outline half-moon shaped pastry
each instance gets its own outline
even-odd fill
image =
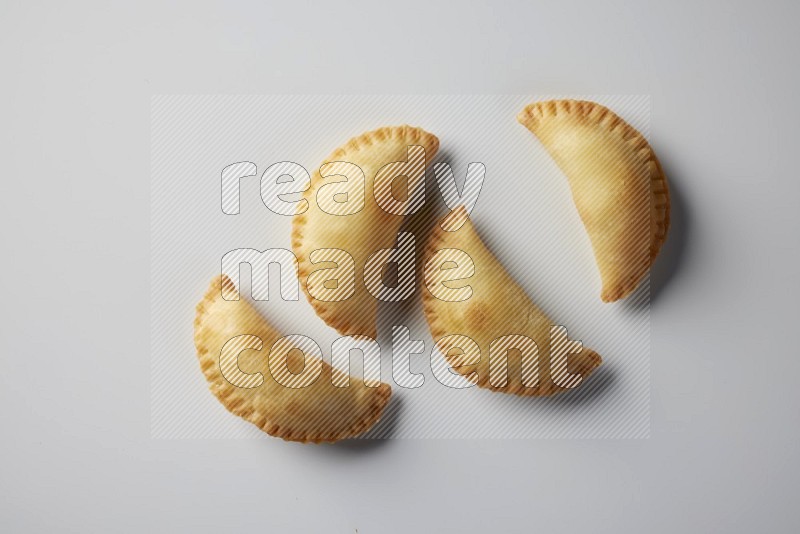
[[[391,395],[391,387],[383,382],[373,389],[357,379],[350,380],[347,388],[333,385],[332,377],[342,373],[314,356],[306,356],[289,341],[281,337],[246,300],[223,300],[221,291],[237,292],[229,278],[222,276],[214,279],[203,300],[198,304],[194,328],[194,338],[200,365],[212,392],[228,411],[245,419],[269,434],[289,441],[310,442],[331,442],[355,436],[367,430],[377,422]],[[299,377],[311,377],[319,375],[304,387]],[[346,383],[339,376],[338,384]]]
[[[424,201],[424,169],[438,151],[439,141],[435,136],[416,127],[400,126],[381,128],[356,137],[334,151],[321,166],[325,179],[318,170],[312,174],[310,187],[302,197],[308,201],[308,210],[294,216],[293,223],[292,246],[298,260],[301,285],[315,311],[326,323],[345,335],[358,334],[376,338],[377,299],[364,284],[364,266],[371,255],[380,249],[391,249],[395,243],[404,215],[389,197],[388,188],[396,197],[415,198],[414,207],[418,209],[420,200]],[[392,166],[400,167],[399,173],[408,177],[404,190],[401,179],[376,190],[376,174],[392,170]],[[354,270],[355,287],[345,280],[344,267]],[[338,283],[325,280],[325,269],[338,276]],[[332,249],[345,250],[353,260],[337,252]],[[384,208],[375,199],[381,198]]]
[[[424,312],[436,345],[455,371],[483,388],[524,396],[548,396],[567,391],[577,386],[602,363],[601,357],[590,349],[581,347],[578,353],[577,342],[568,341],[563,328],[553,321],[526,296],[523,289],[515,282],[481,240],[468,217],[462,206],[448,216],[467,220],[456,232],[446,232],[439,224],[435,227],[425,252],[424,267],[425,287],[422,291]]]
[[[613,112],[601,105],[589,101],[557,100],[530,104],[518,115],[517,120],[535,134],[568,178],[576,206],[590,238],[602,280],[602,301],[612,302],[628,296],[646,275],[666,238],[669,225],[670,206],[668,187],[662,168],[651,147],[642,135]]]

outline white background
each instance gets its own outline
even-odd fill
[[[798,459],[797,246],[799,182],[795,162],[798,140],[797,7],[789,3],[529,3],[339,2],[325,7],[297,2],[71,3],[4,2],[0,6],[0,151],[3,157],[2,371],[0,375],[0,515],[4,531],[114,531],[423,532],[429,531],[792,532],[797,530]],[[275,440],[151,441],[149,405],[149,106],[152,93],[363,93],[652,94],[651,136],[673,186],[675,222],[665,252],[655,267],[652,318],[652,426],[649,441],[434,441],[394,440],[329,447],[300,446]]]

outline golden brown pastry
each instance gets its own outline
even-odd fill
[[[395,199],[408,200],[407,205],[412,211],[419,208],[424,200],[424,169],[437,153],[439,142],[435,136],[416,127],[400,126],[383,128],[360,135],[334,151],[323,164],[320,171],[313,172],[310,188],[303,194],[309,206],[307,211],[294,216],[292,240],[294,253],[298,257],[301,285],[318,315],[329,325],[345,335],[354,334],[376,337],[377,298],[365,286],[364,267],[369,257],[378,250],[393,248],[405,213]],[[390,176],[399,168],[409,178],[404,189],[403,181],[377,180],[375,175]],[[346,251],[354,261],[350,260],[335,249]],[[354,269],[354,288],[349,274]],[[331,283],[330,278],[335,278],[339,281]]]
[[[602,301],[609,302],[619,300],[630,294],[647,274],[665,239],[669,225],[670,204],[667,183],[659,162],[650,146],[643,136],[609,109],[591,101],[557,100],[530,104],[518,116],[518,121],[536,135],[568,178],[577,208],[591,241],[602,280]]]
[[[462,206],[447,217],[467,219],[457,232],[448,232],[436,225],[425,252],[424,267],[425,287],[422,291],[424,311],[434,340],[454,370],[483,388],[525,396],[546,396],[567,391],[581,383],[602,361],[599,355],[586,347],[572,354],[577,342],[569,342],[564,331],[531,301],[482,242]]]
[[[313,354],[305,358],[290,339],[282,338],[246,300],[224,300],[221,295],[223,288],[227,295],[237,292],[229,278],[222,276],[214,279],[204,298],[197,306],[194,337],[200,365],[212,392],[226,409],[252,423],[267,433],[290,441],[309,442],[331,442],[355,436],[367,430],[377,422],[391,395],[391,387],[383,383],[368,388],[360,379],[349,380],[349,387],[337,387],[331,382],[346,383],[348,378]]]

